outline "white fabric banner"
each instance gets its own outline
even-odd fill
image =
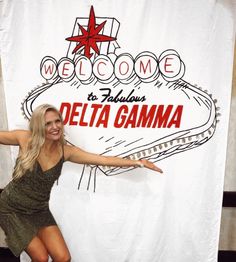
[[[234,37],[234,24],[229,1],[182,1],[115,0],[91,1],[80,0],[56,1],[9,0],[3,1],[1,31],[1,56],[9,129],[26,128],[33,109],[41,103],[54,104],[63,113],[67,141],[88,151],[105,155],[112,155],[135,159],[148,158],[164,170],[163,175],[144,169],[128,169],[98,166],[87,166],[65,163],[61,177],[52,190],[50,206],[68,245],[74,262],[194,262],[217,261],[218,244],[223,187],[231,87]],[[28,261],[27,255],[23,255],[21,261]],[[13,159],[17,152],[13,148]]]

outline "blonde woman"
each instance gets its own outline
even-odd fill
[[[55,261],[65,262],[70,260],[70,254],[62,235],[49,209],[49,199],[51,188],[60,175],[62,167],[64,161],[70,161],[75,163],[86,164],[112,166],[142,166],[162,173],[162,170],[157,167],[152,163],[146,160],[140,160],[140,161],[124,159],[116,157],[110,157],[89,153],[77,147],[67,145],[64,140],[63,120],[60,113],[55,107],[45,104],[36,108],[31,117],[29,130],[20,130],[0,132],[0,144],[19,146],[19,155],[14,170],[12,181],[5,187],[0,196],[0,225],[5,232],[8,245],[14,254],[18,257],[24,249],[33,261],[48,261],[49,255]]]

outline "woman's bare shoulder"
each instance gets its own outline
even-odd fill
[[[15,130],[18,134],[19,139],[26,140],[28,140],[31,136],[31,132],[28,130]]]
[[[64,146],[64,158],[66,162],[69,158],[73,149],[74,148],[70,145],[66,144]]]
[[[10,131],[16,133],[17,135],[23,137],[30,136],[31,132],[29,130],[21,129],[17,129],[12,131]]]
[[[71,156],[83,150],[80,149],[80,148],[73,145],[71,145],[65,144],[64,147],[64,157],[65,161],[69,161],[68,160],[70,161]]]

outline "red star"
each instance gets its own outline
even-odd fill
[[[117,39],[115,38],[100,34],[99,33],[104,26],[106,22],[106,21],[97,26],[96,25],[95,15],[94,11],[93,6],[91,6],[88,25],[87,30],[82,26],[79,23],[79,27],[82,33],[82,35],[74,36],[66,38],[66,40],[79,43],[74,49],[72,53],[73,54],[82,47],[84,47],[84,55],[90,59],[93,54],[89,53],[91,48],[98,54],[99,54],[99,50],[97,44],[97,42],[104,42],[113,41]]]

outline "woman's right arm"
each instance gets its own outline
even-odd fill
[[[29,131],[23,130],[15,130],[11,131],[0,131],[0,144],[9,145],[21,145],[24,140],[28,137],[29,137]]]

